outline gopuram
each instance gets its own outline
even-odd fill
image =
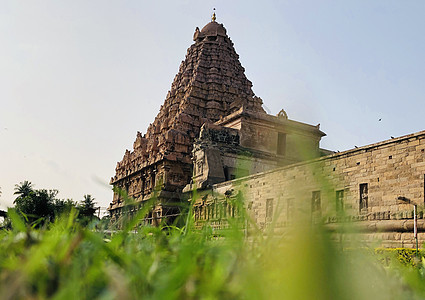
[[[290,120],[283,109],[277,116],[268,115],[262,107],[262,100],[253,93],[252,84],[246,77],[238,56],[224,26],[218,23],[214,12],[211,22],[200,29],[196,28],[193,38],[194,42],[189,48],[162,106],[154,121],[148,128],[146,134],[137,133],[132,151],[126,150],[122,161],[118,162],[110,183],[115,189],[113,200],[108,209],[114,221],[122,214],[125,205],[122,191],[141,205],[155,195],[157,201],[153,210],[146,219],[150,223],[156,224],[164,218],[171,222],[180,212],[177,204],[182,202],[181,195],[184,187],[196,183],[200,189],[212,184],[229,180],[320,156],[329,152],[319,148],[319,142],[324,133],[316,126]],[[301,148],[310,150],[311,156],[304,156]],[[136,210],[138,206],[134,206],[129,213]]]

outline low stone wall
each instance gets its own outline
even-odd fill
[[[300,212],[310,214],[313,219],[324,218],[327,223],[339,223],[341,214],[358,224],[360,233],[370,242],[381,242],[383,246],[413,247],[412,235],[409,231],[413,232],[413,205],[417,205],[420,217],[423,217],[424,202],[425,146],[425,131],[335,154],[311,161],[292,165],[235,180],[213,185],[202,200],[205,206],[233,195],[240,194],[252,219],[262,228],[272,221],[283,226],[295,220]],[[424,241],[424,233],[420,232],[420,246]],[[421,228],[423,231],[423,220],[420,220]]]

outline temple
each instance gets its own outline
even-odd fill
[[[156,206],[147,218],[153,224],[164,218],[170,221],[179,214],[179,205],[183,189],[189,190],[195,186],[205,188],[214,184],[325,155],[331,152],[319,148],[319,141],[325,134],[319,129],[319,125],[311,125],[295,121],[289,119],[287,113],[283,110],[276,116],[267,114],[262,107],[262,100],[253,93],[252,84],[246,77],[238,56],[223,24],[218,23],[214,14],[211,22],[205,25],[202,29],[196,28],[193,38],[194,42],[189,48],[162,106],[154,121],[148,128],[146,134],[137,133],[132,151],[126,150],[122,161],[118,162],[110,183],[115,189],[113,200],[108,209],[114,220],[122,214],[125,203],[123,194],[127,194],[141,204],[152,198],[155,191]]]
[[[275,116],[265,112],[260,98],[254,95],[251,82],[247,79],[232,43],[223,25],[216,22],[215,13],[211,21],[200,30],[196,28],[193,38],[194,42],[189,48],[159,113],[144,135],[138,132],[132,151],[126,150],[122,161],[117,163],[115,175],[110,182],[114,187],[113,200],[108,209],[114,222],[124,214],[132,214],[150,200],[154,200],[154,206],[144,222],[155,225],[164,222],[173,222],[175,217],[181,215],[180,208],[192,198],[195,225],[199,228],[207,224],[213,228],[227,228],[229,218],[241,219],[240,208],[258,228],[286,229],[298,219],[322,223],[339,238],[349,239],[354,236],[365,243],[390,247],[417,247],[425,242],[425,131],[407,135],[341,152],[334,152],[319,148],[321,139],[325,135],[318,125],[312,125],[291,120],[283,109]],[[354,230],[350,234],[338,235],[348,220]],[[136,201],[130,205],[123,200],[128,196]],[[249,226],[245,225],[246,235],[250,232]]]

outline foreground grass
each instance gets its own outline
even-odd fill
[[[80,227],[75,221],[75,213],[57,221],[47,228],[37,230],[28,228],[17,215],[11,211],[13,230],[0,232],[0,287],[2,299],[225,299],[421,299],[425,297],[425,281],[421,262],[415,266],[400,264],[396,261],[383,263],[381,258],[368,249],[344,251],[330,239],[326,231],[308,226],[296,226],[279,235],[252,233],[247,237],[237,222],[232,223],[227,231],[214,232],[206,226],[203,230],[192,230],[189,217],[184,228],[170,227],[157,228],[151,227],[141,227],[136,233],[137,221],[128,222],[124,229],[109,237],[90,228]]]

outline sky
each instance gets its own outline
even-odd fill
[[[82,201],[84,194],[91,194],[104,211],[112,199],[112,190],[108,183],[115,170],[116,162],[121,160],[127,148],[131,150],[137,131],[144,133],[159,111],[188,47],[193,43],[192,37],[196,27],[201,28],[211,20],[212,8],[216,8],[217,22],[224,24],[250,80],[255,94],[263,99],[265,110],[275,115],[283,108],[291,119],[319,126],[328,135],[322,139],[321,148],[341,151],[411,133],[424,130],[425,92],[425,1],[319,1],[315,0],[279,1],[205,1],[185,0],[137,1],[71,0],[67,1],[39,0],[32,1],[2,0],[0,4],[0,197],[0,210],[13,205],[15,185],[27,179],[38,189],[58,189],[58,198]]]

